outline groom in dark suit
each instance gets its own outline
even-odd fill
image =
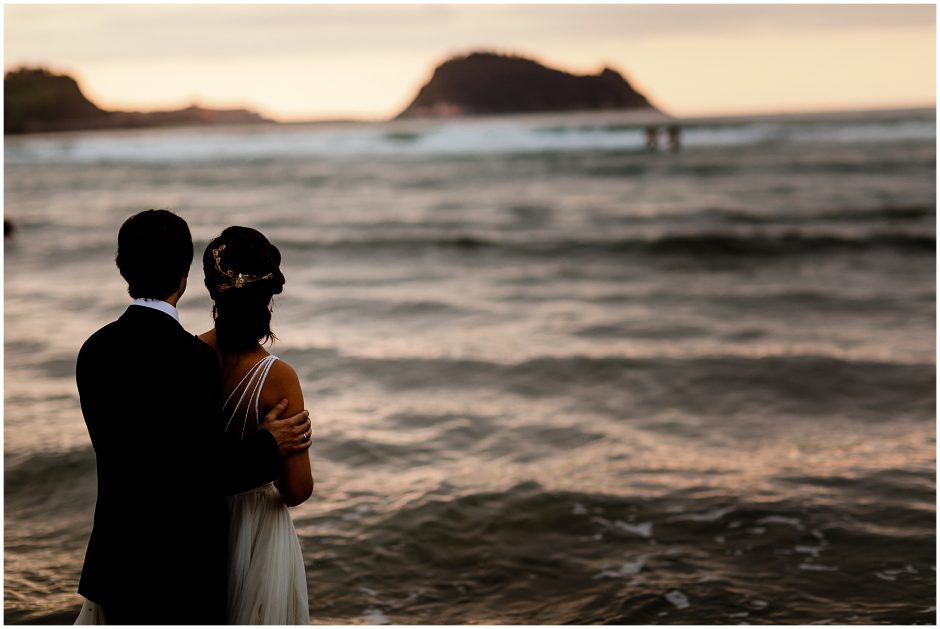
[[[78,356],[77,378],[82,410],[96,455],[98,494],[94,521],[78,592],[102,608],[108,624],[226,624],[228,514],[226,496],[279,478],[281,456],[304,451],[310,446],[310,424],[307,412],[279,420],[284,402],[265,417],[262,430],[242,441],[225,437],[221,417],[220,366],[214,350],[181,328],[175,306],[185,288],[194,249],[189,229],[183,219],[165,210],[150,210],[131,217],[119,229],[117,263],[134,302],[121,317],[89,337]]]

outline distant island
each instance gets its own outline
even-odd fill
[[[468,55],[450,58],[436,68],[430,81],[422,87],[413,101],[396,117],[401,118],[428,117],[444,117],[468,115],[628,109],[641,109],[657,111],[644,96],[635,90],[619,72],[606,67],[598,75],[576,75],[548,67],[530,59],[487,52],[475,52]]]
[[[44,68],[20,68],[6,73],[4,83],[4,134],[84,130],[111,129],[180,125],[235,124],[269,122],[257,113],[242,109],[218,110],[192,106],[180,110],[144,112],[108,111],[100,108],[85,97],[76,81],[70,76],[56,74]]]
[[[474,115],[603,110],[631,110],[659,113],[657,109],[616,70],[607,67],[595,75],[577,75],[547,67],[531,59],[488,52],[474,52],[468,55],[453,57],[439,65],[411,103],[395,118],[448,117]],[[244,109],[212,109],[195,106],[169,111],[140,112],[103,110],[87,98],[74,78],[42,68],[23,67],[6,72],[4,83],[4,132],[9,135],[26,133],[190,125],[244,124],[273,122],[254,112]]]

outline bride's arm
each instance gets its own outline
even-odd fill
[[[283,458],[282,474],[275,484],[287,506],[297,506],[311,496],[313,489],[313,481],[308,451],[304,451]],[[272,366],[266,383],[264,394],[265,402],[273,401],[270,407],[285,397],[290,401],[285,413],[286,416],[297,414],[304,409],[304,399],[297,374],[290,365],[278,359]],[[266,402],[265,407],[269,406]]]

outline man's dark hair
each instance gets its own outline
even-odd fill
[[[128,293],[134,298],[165,299],[179,289],[180,280],[188,275],[193,256],[193,242],[187,223],[180,217],[165,209],[155,210],[151,209],[132,216],[125,221],[119,230],[116,263],[122,276],[128,283]]]

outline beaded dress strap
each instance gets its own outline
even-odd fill
[[[244,406],[243,424],[240,436],[244,437],[252,407],[254,408],[256,428],[260,426],[259,400],[262,389],[267,376],[277,357],[269,354],[256,362],[246,373],[229,395],[222,407],[224,411],[238,391],[242,389],[241,394],[232,409],[224,430],[227,431],[238,414],[243,402],[247,402]]]

